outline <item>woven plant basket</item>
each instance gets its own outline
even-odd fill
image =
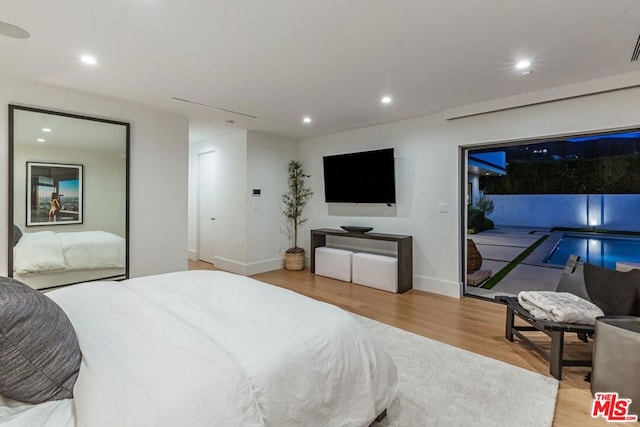
[[[482,262],[482,257],[475,244],[472,239],[467,239],[467,264],[466,266],[467,270],[467,274],[473,273],[481,268]]]
[[[303,252],[289,253],[285,253],[285,270],[296,271],[303,270],[305,262],[305,255],[304,250]]]

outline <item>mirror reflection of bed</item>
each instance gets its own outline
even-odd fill
[[[97,230],[93,231],[61,232],[43,231],[24,233],[13,248],[13,277],[37,289],[52,287],[72,283],[109,278],[121,278],[125,273],[126,246],[124,237],[105,231]]]
[[[10,124],[12,132],[10,166],[10,223],[15,237],[9,252],[9,264],[12,276],[37,290],[93,280],[120,279],[128,277],[127,239],[127,190],[129,125],[126,123],[11,105],[10,110]]]

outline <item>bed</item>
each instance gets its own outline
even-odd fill
[[[0,424],[10,426],[78,427],[125,426],[368,426],[387,409],[397,395],[397,376],[395,364],[365,328],[350,314],[332,305],[319,302],[293,292],[240,276],[216,271],[190,271],[132,279],[121,282],[92,282],[57,289],[44,294],[64,310],[77,334],[82,359],[72,398],[31,405],[9,402],[0,408]]]
[[[36,289],[41,289],[60,285],[121,276],[125,274],[125,239],[115,234],[104,231],[63,232],[43,231],[23,234],[14,247],[13,268],[13,276],[17,279],[26,283]]]

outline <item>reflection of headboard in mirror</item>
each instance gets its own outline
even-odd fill
[[[23,236],[16,242],[9,238],[9,274],[37,289],[41,289],[93,280],[128,278],[128,187],[130,127],[128,123],[13,105],[9,105],[9,236],[13,233],[15,224],[21,231]]]

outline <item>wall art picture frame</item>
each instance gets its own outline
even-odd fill
[[[83,165],[33,162],[27,162],[26,226],[44,226],[74,224],[83,224]]]

